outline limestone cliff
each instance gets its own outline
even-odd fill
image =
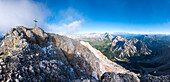
[[[18,27],[13,28],[8,32],[4,35],[3,39],[0,43],[0,80],[3,81],[71,81],[75,79],[87,78],[91,78],[90,81],[98,81],[100,80],[103,73],[108,72],[113,72],[116,74],[120,73],[124,74],[128,74],[134,76],[135,80],[133,80],[134,82],[139,81],[137,75],[127,70],[113,62],[109,60],[99,51],[93,48],[90,44],[83,42],[76,41],[72,39],[57,34],[49,33],[44,32],[44,30],[38,27],[30,28],[26,28],[22,26],[18,26]]]

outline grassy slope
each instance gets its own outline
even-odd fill
[[[89,42],[89,44],[90,44],[95,48],[100,51],[102,52],[100,53],[102,53],[109,59],[113,61],[114,61],[114,58],[115,54],[110,51],[111,43],[112,42],[108,39],[101,40],[101,39],[85,38],[87,39],[80,39],[87,42]]]

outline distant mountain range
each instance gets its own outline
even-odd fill
[[[147,48],[147,45],[141,41],[135,38],[133,38],[129,40],[123,37],[119,36],[115,36],[115,37],[109,33],[101,34],[93,33],[89,33],[91,34],[79,35],[68,35],[68,37],[89,42],[92,46],[99,50],[110,59],[113,60],[128,60],[127,58],[135,56],[146,55],[152,54],[151,53],[152,51]]]
[[[170,39],[170,35],[168,38],[168,36],[161,36],[153,35],[155,36],[145,35],[140,35],[142,36],[138,36],[134,37],[144,42],[148,47],[150,49],[153,51],[153,54],[156,54],[156,51],[160,50],[159,49],[167,46],[170,45],[170,40],[167,39]],[[166,39],[164,38],[166,37]]]
[[[125,38],[118,36],[112,37],[111,39],[111,35],[107,34],[104,34],[107,36],[104,38],[110,38],[108,39],[112,41],[110,50],[115,54],[115,58],[124,59],[130,57],[136,56],[140,56],[141,54],[143,55],[147,55],[151,54],[151,50],[149,50],[145,44],[141,41],[135,38],[133,38],[129,40],[128,40]]]
[[[80,35],[77,38],[73,37],[76,39],[81,41],[81,40],[89,42],[93,47],[99,50],[106,56],[111,60],[116,62],[126,68],[137,73],[139,73],[142,75],[148,74],[157,75],[169,75],[170,73],[170,50],[170,35],[165,35],[159,34],[157,35],[153,34],[149,35],[147,34],[143,35],[135,34],[112,34],[107,33],[103,34],[97,34],[99,35],[95,37],[96,33],[95,35],[89,34],[89,36],[94,36],[92,37],[84,37]]]

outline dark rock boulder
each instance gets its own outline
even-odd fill
[[[137,78],[132,75],[127,74],[123,74],[119,73],[120,74],[116,74],[113,72],[108,72],[104,73],[101,77],[101,82],[137,82],[139,81],[135,79]]]
[[[93,77],[82,77],[79,79],[75,79],[70,82],[99,82],[99,80],[97,80]]]
[[[170,75],[162,76],[163,75],[159,76],[155,76],[148,74],[149,75],[145,75],[141,78],[141,82],[170,82]]]

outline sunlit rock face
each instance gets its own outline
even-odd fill
[[[113,57],[115,57],[116,61],[120,61],[119,64],[126,68],[139,74],[140,72],[140,76],[147,76],[147,74],[150,74],[155,75],[157,76],[152,76],[155,77],[163,77],[159,75],[167,75],[170,73],[169,68],[170,63],[168,62],[170,58],[169,59],[170,55],[169,56],[170,47],[168,41],[161,40],[161,38],[159,38],[157,39],[150,36],[146,36],[146,37],[141,39],[141,38],[138,37],[138,39],[134,38],[129,39],[123,38],[125,37],[117,36],[113,37],[111,34],[107,33],[104,34],[99,36],[103,39],[97,39],[100,37],[91,37],[90,34],[85,38],[80,35],[79,36],[78,38],[82,38],[78,40],[82,41],[80,43],[94,53],[95,53],[96,57],[105,59],[105,57],[101,55],[101,54],[100,51],[104,54],[105,55],[110,59],[114,59]],[[109,69],[113,69],[112,66],[107,66],[111,64],[102,64],[104,67],[100,68],[108,71],[111,73]],[[156,49],[156,53],[154,56],[153,51],[149,50],[151,49],[153,50],[152,48],[148,48],[152,46],[153,44],[153,48],[159,48],[158,49],[157,51]],[[99,51],[91,47],[90,44],[94,47],[100,50]],[[162,80],[164,79],[168,81],[170,79],[162,78]],[[149,80],[151,77],[149,78],[145,78],[145,80]],[[156,81],[158,79],[152,79],[152,81]],[[112,51],[112,53],[106,53],[106,52],[110,52],[108,51]],[[127,59],[129,59],[129,61],[124,61]],[[98,46],[96,47],[95,45],[97,44]],[[105,50],[107,51],[105,52],[102,51]],[[108,67],[108,70],[107,68],[103,68],[106,67]],[[87,41],[87,42],[83,42],[83,41]],[[86,80],[86,78],[82,80]],[[161,47],[163,45],[164,45],[165,46]],[[105,60],[106,61],[101,61],[103,62],[107,61]],[[117,74],[114,74],[114,75],[118,75]],[[88,41],[90,43],[87,43]],[[118,74],[119,75],[121,75],[122,74]],[[128,73],[127,76],[129,76]],[[111,55],[116,55],[114,56]],[[108,57],[111,56],[112,56],[112,57]],[[143,37],[142,35],[141,37]],[[71,36],[70,38],[72,38]],[[110,46],[111,44],[111,48]],[[115,71],[114,73],[116,73]],[[85,39],[82,39],[83,38]],[[146,39],[147,38],[149,39]],[[148,45],[149,44],[151,45]],[[97,54],[99,55],[96,55]],[[123,61],[125,62],[122,62]]]
[[[116,36],[112,38],[112,44],[110,50],[115,54],[115,58],[118,59],[127,59],[128,57],[139,56],[142,54],[145,55],[151,54],[151,50],[149,50],[145,44],[141,41],[135,38],[133,38],[129,40],[128,40],[125,38],[120,36]]]
[[[18,26],[18,27],[13,28],[8,32],[4,35],[3,39],[0,43],[0,80],[3,81],[71,81],[77,79],[86,78],[94,81],[98,81],[100,80],[103,73],[108,72],[113,72],[116,74],[120,73],[125,74],[129,74],[133,76],[139,81],[139,80],[135,74],[127,70],[113,62],[109,60],[99,51],[95,49],[89,44],[85,42],[81,42],[56,34],[43,32],[45,31],[38,27],[30,28],[26,28],[22,26]]]
[[[111,42],[112,40],[114,37],[109,33],[105,33],[104,36],[105,34],[105,38],[109,39]]]
[[[99,62],[100,66],[98,66],[98,69],[101,70],[102,73],[100,75],[106,72],[113,72],[117,74],[118,73],[128,73],[133,75],[134,74],[130,72],[123,68],[117,64],[107,59],[107,57],[106,57],[99,51],[92,47],[89,43],[81,41],[80,43],[85,47],[91,51],[98,60],[95,62]]]

